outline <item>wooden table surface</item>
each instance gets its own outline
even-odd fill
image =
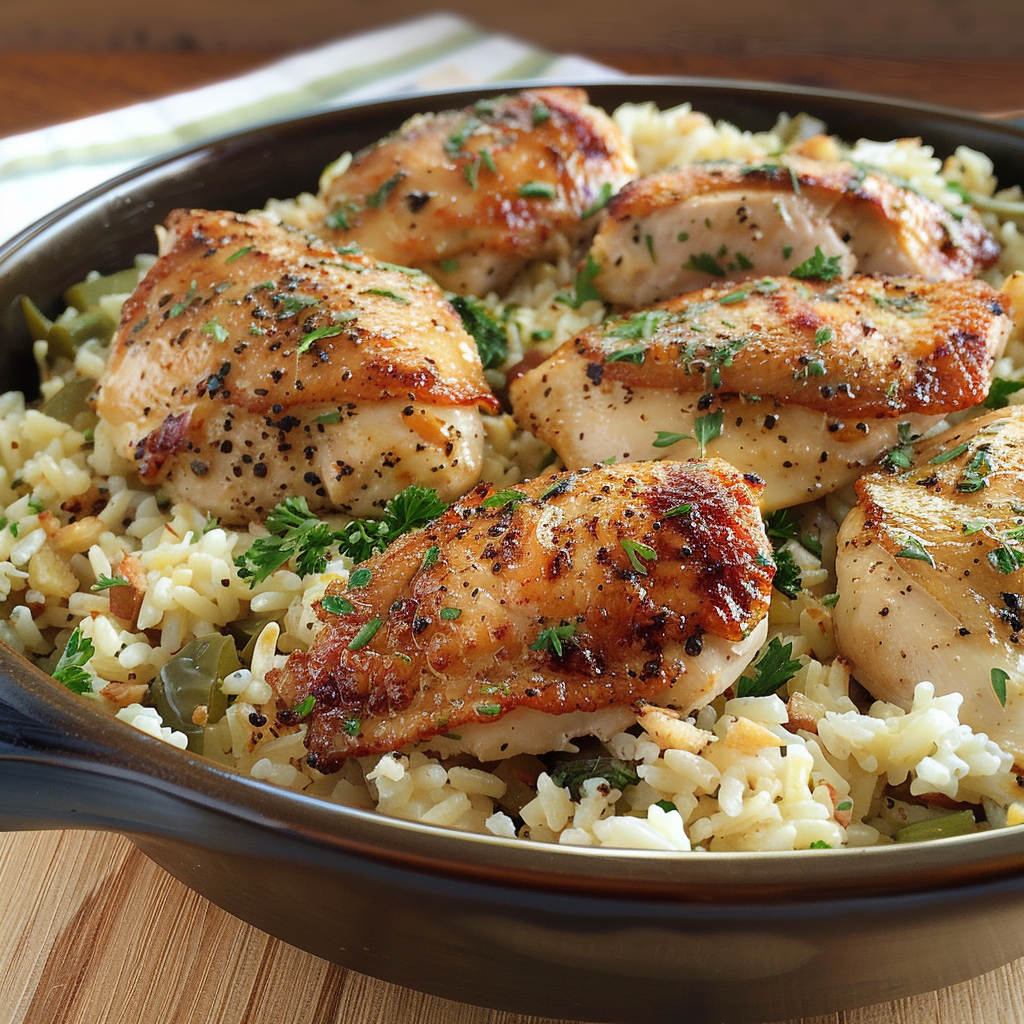
[[[469,1007],[377,982],[302,952],[242,923],[184,887],[116,834],[69,832],[0,835],[0,1024],[349,1024],[540,1024],[541,1019]],[[265,52],[0,52],[0,137],[224,78],[256,66],[276,55]],[[756,79],[840,88],[937,103],[985,113],[1024,112],[1024,62],[888,61],[826,56],[733,58],[699,54],[604,51],[587,55],[630,72]],[[1024,960],[965,983],[907,1000],[803,1020],[803,1024],[1007,1024],[1024,1021]]]

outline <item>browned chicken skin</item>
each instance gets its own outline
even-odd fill
[[[388,550],[362,564],[370,581],[336,594],[354,606],[346,615],[319,611],[326,624],[308,651],[294,653],[273,682],[287,708],[314,697],[306,742],[319,768],[330,771],[348,756],[383,752],[480,726],[499,738],[507,733],[504,718],[529,708],[548,718],[622,708],[628,721],[637,701],[659,698],[687,710],[725,688],[756,652],[769,602],[774,566],[756,503],[759,487],[720,461],[603,467],[551,475],[496,494],[482,484],[430,526],[400,538]],[[727,679],[716,666],[713,692],[703,675],[702,653],[717,644],[743,645],[750,638],[749,650]],[[545,734],[534,753],[552,749]]]
[[[911,279],[857,278],[829,283],[767,278],[742,285],[704,289],[590,328],[557,350],[550,359],[511,381],[510,396],[518,423],[552,446],[570,468],[608,459],[691,458],[699,453],[698,420],[720,415],[720,430],[707,441],[707,450],[740,468],[767,478],[766,509],[807,501],[843,485],[895,443],[899,422],[906,422],[918,433],[947,413],[972,406],[987,395],[993,361],[1001,354],[1010,328],[1004,297],[979,279],[933,282]],[[664,434],[679,435],[666,445]]]
[[[751,165],[730,162],[698,164],[646,177],[626,186],[609,204],[608,214],[592,244],[590,256],[600,268],[593,283],[608,301],[636,308],[718,282],[788,274],[819,251],[837,261],[842,275],[878,273],[944,280],[971,276],[996,261],[1000,246],[973,214],[958,220],[940,204],[899,185],[880,172],[866,171],[852,163],[821,161],[790,154],[783,163]]]
[[[578,89],[546,87],[484,101],[464,109],[414,117],[392,135],[356,155],[350,167],[329,180],[321,195],[328,208],[326,223],[314,229],[341,242],[356,241],[379,258],[422,269],[452,291],[482,295],[503,288],[529,260],[565,256],[597,227],[596,211],[610,195],[636,173],[636,164],[624,138],[606,113],[588,105],[585,91]]]
[[[435,487],[448,499],[477,483],[484,449],[479,410],[498,406],[486,383],[475,344],[437,286],[424,275],[383,266],[359,252],[344,252],[263,219],[222,212],[180,210],[170,215],[160,257],[125,305],[100,389],[98,410],[116,448],[136,463],[141,477],[229,523],[256,519],[288,495],[304,495],[312,508],[369,513],[411,482]]]

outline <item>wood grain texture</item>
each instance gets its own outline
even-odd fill
[[[179,883],[118,835],[88,832],[10,833],[0,838],[0,1022],[11,1024],[331,1024],[552,1024],[553,1020],[467,1006],[367,978],[289,946],[232,917]],[[1007,1024],[1024,1020],[1024,960],[965,983],[926,995],[842,1013],[800,1019],[786,1024]]]
[[[606,47],[589,49],[584,55],[632,74],[680,75],[766,81],[853,91],[955,107],[982,113],[1004,112],[1024,108],[1024,60],[903,60],[815,55],[722,56],[681,49],[650,50]],[[263,49],[214,51],[140,50],[93,52],[74,50],[4,52],[0,61],[0,137],[193,88],[254,69],[282,55],[280,51]]]
[[[528,37],[536,43],[559,51],[621,45],[649,48],[671,46],[721,54],[806,53],[909,55],[941,58],[1015,56],[1020,44],[1018,0],[863,0],[856,4],[766,3],[762,0],[732,0],[727,4],[698,3],[691,0],[634,0],[626,8],[616,0],[519,0],[514,5],[497,0],[448,0],[439,7],[463,16],[486,29]],[[308,46],[330,37],[422,15],[434,7],[419,0],[389,0],[385,3],[368,3],[363,0],[292,0],[285,6],[274,0],[181,0],[169,5],[141,4],[134,0],[3,0],[4,28],[0,35],[0,50],[69,46],[104,49],[178,47],[196,49],[255,48],[271,40],[281,46]]]

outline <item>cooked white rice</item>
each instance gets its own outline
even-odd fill
[[[667,710],[648,708],[634,727],[605,743],[603,753],[632,767],[636,781],[617,789],[611,779],[589,778],[575,791],[556,784],[545,761],[521,757],[515,765],[450,764],[419,750],[351,760],[335,775],[323,775],[304,763],[303,726],[275,726],[276,695],[265,677],[293,651],[308,646],[320,624],[311,608],[332,579],[346,580],[351,564],[338,558],[323,575],[304,578],[282,568],[254,587],[239,577],[233,560],[263,528],[256,523],[246,532],[223,529],[188,504],[172,505],[133,481],[132,468],[115,454],[102,429],[55,419],[10,393],[0,396],[0,638],[51,671],[75,626],[96,648],[87,668],[94,704],[148,734],[184,748],[187,738],[164,723],[148,701],[150,683],[185,644],[251,618],[261,624],[246,665],[222,680],[228,711],[205,731],[206,754],[252,777],[329,800],[442,827],[579,846],[607,846],[659,850],[778,850],[888,844],[905,825],[949,812],[933,800],[984,806],[992,824],[1024,823],[1024,804],[1010,754],[960,722],[958,696],[936,697],[929,682],[919,683],[909,712],[879,701],[865,707],[835,649],[828,596],[834,588],[835,535],[853,498],[841,493],[798,511],[823,541],[821,558],[794,541],[787,546],[802,570],[804,591],[794,600],[774,595],[769,636],[790,644],[802,667],[774,696],[740,699],[721,697],[688,721]],[[842,143],[819,139],[811,143],[892,173],[954,210],[964,202],[950,181],[974,196],[1004,247],[994,280],[1024,266],[1020,188],[999,190],[986,156],[963,148],[943,163],[918,140]],[[810,120],[781,121],[772,132],[753,134],[711,120],[686,105],[664,112],[646,104],[618,109],[614,117],[632,141],[643,173],[698,160],[765,157],[803,142],[822,127]],[[533,267],[508,296],[486,298],[492,310],[508,314],[511,365],[531,348],[552,349],[604,315],[600,302],[574,308],[564,301],[571,265]],[[533,475],[551,455],[546,446],[518,431],[510,417],[497,415],[487,423],[488,453],[484,476],[502,485]],[[74,365],[47,367],[41,393],[48,400],[76,376],[98,377],[105,349],[91,341],[79,348]],[[94,589],[97,580],[129,572],[144,591],[134,629],[111,611],[111,591]],[[268,205],[272,217],[302,225],[316,212],[317,200],[305,196]],[[1017,341],[997,371],[1001,376],[1024,375],[1024,356]],[[37,343],[36,359],[45,367],[45,344]],[[123,295],[105,299],[115,311]],[[799,708],[799,729],[788,719]]]

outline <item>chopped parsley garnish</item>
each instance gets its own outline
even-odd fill
[[[131,585],[128,580],[120,576],[108,576],[104,574],[100,574],[95,582],[91,585],[90,590],[94,592],[98,592],[109,589],[113,587],[127,586]]]
[[[964,442],[949,450],[943,452],[935,456],[929,460],[929,465],[940,465],[951,461],[969,449],[969,442]]]
[[[331,614],[342,615],[348,614],[354,611],[355,607],[349,600],[340,595],[331,594],[324,597],[321,601],[321,606]]]
[[[479,154],[462,167],[463,175],[467,183],[475,191],[478,187],[478,179],[481,162],[481,158]]]
[[[327,226],[334,229],[351,230],[353,224],[353,220],[360,211],[361,207],[357,202],[350,200],[338,203],[325,219]]]
[[[681,503],[671,508],[661,515],[659,519],[664,519],[676,517],[688,514],[692,510],[692,505],[689,503]]]
[[[832,281],[841,275],[840,256],[826,257],[820,247],[816,245],[814,254],[789,271],[789,276],[795,278],[803,280],[815,279],[825,281]]]
[[[346,524],[334,535],[338,545],[339,552],[352,558],[354,562],[364,561],[376,552],[382,551],[403,534],[425,525],[440,516],[449,506],[438,497],[436,490],[416,485],[410,485],[386,503],[381,519],[356,519]]]
[[[484,369],[494,368],[502,365],[508,356],[508,336],[505,328],[482,301],[472,296],[448,294],[448,300],[460,317],[467,333],[473,337]]]
[[[892,310],[910,318],[915,318],[924,314],[927,310],[927,306],[924,300],[916,293],[911,292],[894,296],[888,295],[872,295],[873,300],[877,306]]]
[[[572,308],[579,309],[585,302],[592,301],[602,302],[603,298],[593,283],[601,268],[592,255],[588,254],[586,261],[576,274],[572,296],[566,300]]]
[[[560,657],[563,653],[563,645],[574,638],[577,632],[576,626],[570,623],[562,623],[562,624],[542,630],[535,641],[529,645],[531,650],[541,652],[550,652]]]
[[[652,309],[633,313],[616,323],[611,324],[605,328],[605,336],[626,340],[648,340],[652,338],[657,330],[671,315],[667,310]]]
[[[38,515],[44,511],[46,507],[44,502],[33,496],[31,496],[27,503],[29,510],[33,513]]]
[[[196,297],[197,284],[195,280],[192,280],[188,289],[182,302],[177,303],[170,307],[167,314],[168,318],[175,318],[183,313],[195,301]]]
[[[369,568],[361,567],[352,571],[349,577],[347,587],[348,590],[361,589],[367,586],[370,582],[372,578],[372,572]]]
[[[502,508],[510,505],[514,506],[526,500],[528,496],[524,492],[513,489],[507,489],[496,492],[481,502],[481,507],[486,508]]]
[[[341,416],[340,411],[327,412],[316,417],[314,421],[321,424],[334,424],[340,422]]]
[[[771,695],[792,678],[801,667],[801,661],[792,658],[793,647],[792,642],[783,644],[779,637],[774,637],[763,654],[754,665],[752,676],[742,675],[736,683],[735,692],[736,697],[761,697]]]
[[[291,709],[291,719],[296,720],[307,717],[313,711],[316,701],[315,695],[309,694],[298,704]]]
[[[375,617],[364,624],[349,644],[347,649],[354,652],[364,647],[369,644],[380,628],[383,623],[383,619],[379,617]]]
[[[882,460],[882,466],[893,469],[906,470],[911,468],[911,456],[913,452],[913,445],[919,440],[921,435],[911,431],[911,425],[907,420],[897,424],[897,444],[886,453]]]
[[[992,472],[992,467],[988,458],[989,444],[982,444],[976,450],[967,464],[956,485],[956,491],[963,493],[974,493],[981,490],[987,486],[988,474]]]
[[[537,181],[524,182],[517,190],[517,194],[521,197],[526,198],[533,198],[552,199],[556,198],[557,192],[555,187],[552,183]]]
[[[1024,554],[1021,550],[1002,543],[999,547],[989,552],[986,557],[990,564],[998,571],[1004,574],[1011,574],[1024,567]]]
[[[817,329],[815,333],[815,343],[816,347],[822,347],[830,342],[834,339],[834,330],[830,327],[824,326]]]
[[[994,410],[1006,407],[1009,403],[1009,396],[1024,389],[1024,380],[1018,381],[997,377],[993,380],[987,396],[983,403],[985,407]]]
[[[360,291],[360,295],[372,295],[384,297],[401,304],[410,304],[411,300],[406,296],[399,294],[387,289],[374,287]]]
[[[337,336],[345,330],[344,326],[340,324],[333,324],[318,328],[304,335],[301,339],[297,347],[297,353],[304,353],[309,350],[313,343],[319,340]],[[338,422],[339,415],[335,414],[335,419],[329,422]],[[323,419],[318,417],[317,422],[328,422]]]
[[[627,538],[620,540],[621,546],[626,553],[633,569],[638,573],[644,575],[648,575],[648,569],[643,560],[650,562],[658,559],[657,552],[654,548],[644,543]]]
[[[82,636],[81,627],[76,627],[69,638],[67,644],[58,661],[52,675],[55,680],[76,694],[83,695],[92,691],[92,682],[91,677],[84,667],[95,654],[95,650],[92,640]]]
[[[294,561],[297,571],[303,576],[324,571],[327,563],[327,551],[336,539],[335,532],[309,510],[305,496],[290,496],[268,513],[265,524],[270,536],[257,538],[244,553],[234,559],[240,578],[251,580],[251,588],[290,561]]]
[[[277,315],[277,319],[285,319],[296,314],[309,307],[319,303],[319,297],[286,293],[278,293],[271,296],[271,300],[282,307]]]
[[[823,550],[821,539],[810,534],[804,534],[800,540],[802,546],[820,560],[822,556]]]
[[[637,342],[636,344],[625,347],[605,356],[605,363],[616,362],[628,362],[637,365],[642,365],[646,357],[646,352],[649,346],[644,342]]]
[[[1005,708],[1007,697],[1007,683],[1010,677],[1007,672],[999,668],[992,668],[990,674],[991,684],[992,688],[1001,707]]]
[[[633,764],[608,756],[570,760],[563,762],[550,771],[550,780],[559,788],[568,788],[573,799],[578,800],[583,796],[583,783],[591,779],[603,779],[614,789],[621,791],[640,782],[640,777]]]
[[[799,524],[792,516],[789,509],[780,509],[769,513],[763,517],[766,533],[768,537],[776,547],[780,546],[790,540],[796,539],[799,533]]]
[[[695,436],[698,446],[699,458],[705,458],[707,444],[721,435],[725,410],[720,409],[715,412],[702,416],[697,417],[694,424]]]
[[[775,551],[774,559],[776,570],[773,580],[773,587],[789,599],[797,599],[802,589],[802,573],[791,551],[785,548],[781,548]]]
[[[704,372],[708,387],[717,388],[722,385],[721,370],[732,366],[736,355],[742,350],[750,339],[744,335],[726,339],[721,345],[715,345],[709,342],[691,342],[684,349],[680,357],[685,369],[688,374],[699,370]],[[704,347],[707,353],[698,357],[697,352],[699,347]]]
[[[538,102],[533,105],[531,117],[532,126],[536,127],[548,121],[551,117],[551,110],[543,102]]]
[[[429,569],[438,563],[440,553],[438,545],[431,545],[425,552],[420,566],[420,570],[425,570]]]
[[[726,271],[711,254],[704,252],[699,253],[691,253],[687,262],[683,264],[683,269],[705,273],[717,277],[726,277]]]
[[[373,209],[379,209],[386,201],[395,188],[405,176],[405,172],[399,171],[386,180],[372,193],[366,197],[365,202],[366,206]]]
[[[443,607],[440,612],[440,616],[443,620],[452,621],[458,619],[462,613],[461,609],[454,607]]]
[[[450,158],[455,159],[462,155],[464,143],[483,123],[476,117],[467,117],[462,123],[459,128],[448,137],[443,144],[445,152]]]
[[[896,557],[900,557],[923,561],[927,563],[934,568],[935,564],[933,557],[928,551],[923,541],[918,537],[910,533],[906,533],[903,541],[903,545],[896,553]]]
[[[663,431],[659,430],[656,434],[656,439],[652,442],[652,446],[658,448],[667,448],[685,439],[693,439],[693,435],[675,432]]]
[[[599,193],[595,198],[581,213],[581,220],[585,220],[596,214],[606,206],[612,195],[612,185],[608,182],[604,182],[601,186]]]

